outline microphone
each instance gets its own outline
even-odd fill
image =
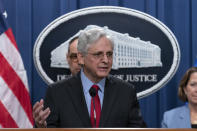
[[[95,97],[97,92],[95,88],[90,88],[89,92],[91,97]]]

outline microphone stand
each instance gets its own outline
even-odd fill
[[[92,96],[93,102],[93,113],[94,117],[93,115],[94,119],[94,124],[95,122],[94,126],[95,125],[94,127],[96,127],[96,112],[95,108],[96,110],[95,105],[95,99],[96,93],[96,89],[92,88],[89,90],[89,91],[91,98]]]
[[[95,108],[96,110],[95,105],[95,97],[93,97],[93,102],[94,110],[93,108],[94,118],[94,122],[95,124],[94,124],[96,128],[96,111]]]

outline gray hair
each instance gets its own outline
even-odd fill
[[[106,37],[111,43],[112,44],[112,48],[114,48],[114,43],[111,37],[112,36],[110,36],[101,28],[91,28],[93,29],[85,30],[84,30],[80,33],[78,41],[78,47],[77,45],[78,52],[82,53],[83,55],[87,54],[88,48],[91,47],[89,46],[93,44],[102,37]]]

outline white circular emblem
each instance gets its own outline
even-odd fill
[[[112,70],[110,74],[133,84],[136,87],[138,99],[144,97],[155,92],[165,85],[175,74],[179,65],[180,59],[180,52],[179,45],[174,35],[167,26],[165,26],[162,22],[147,14],[136,10],[121,7],[109,6],[97,6],[93,7],[81,9],[71,12],[60,17],[51,22],[39,35],[35,43],[33,55],[36,68],[40,75],[47,84],[49,84],[64,78],[70,74],[66,60],[66,56],[69,39],[79,34],[79,30],[88,29],[97,26],[101,27],[106,30],[106,32],[113,36],[115,43],[113,62]]]

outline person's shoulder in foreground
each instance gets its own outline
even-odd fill
[[[179,106],[181,107],[174,108],[170,110],[165,112],[163,116],[163,119],[161,124],[162,128],[191,128],[190,117],[189,113],[190,113],[188,106],[189,105],[185,105],[183,106]]]

